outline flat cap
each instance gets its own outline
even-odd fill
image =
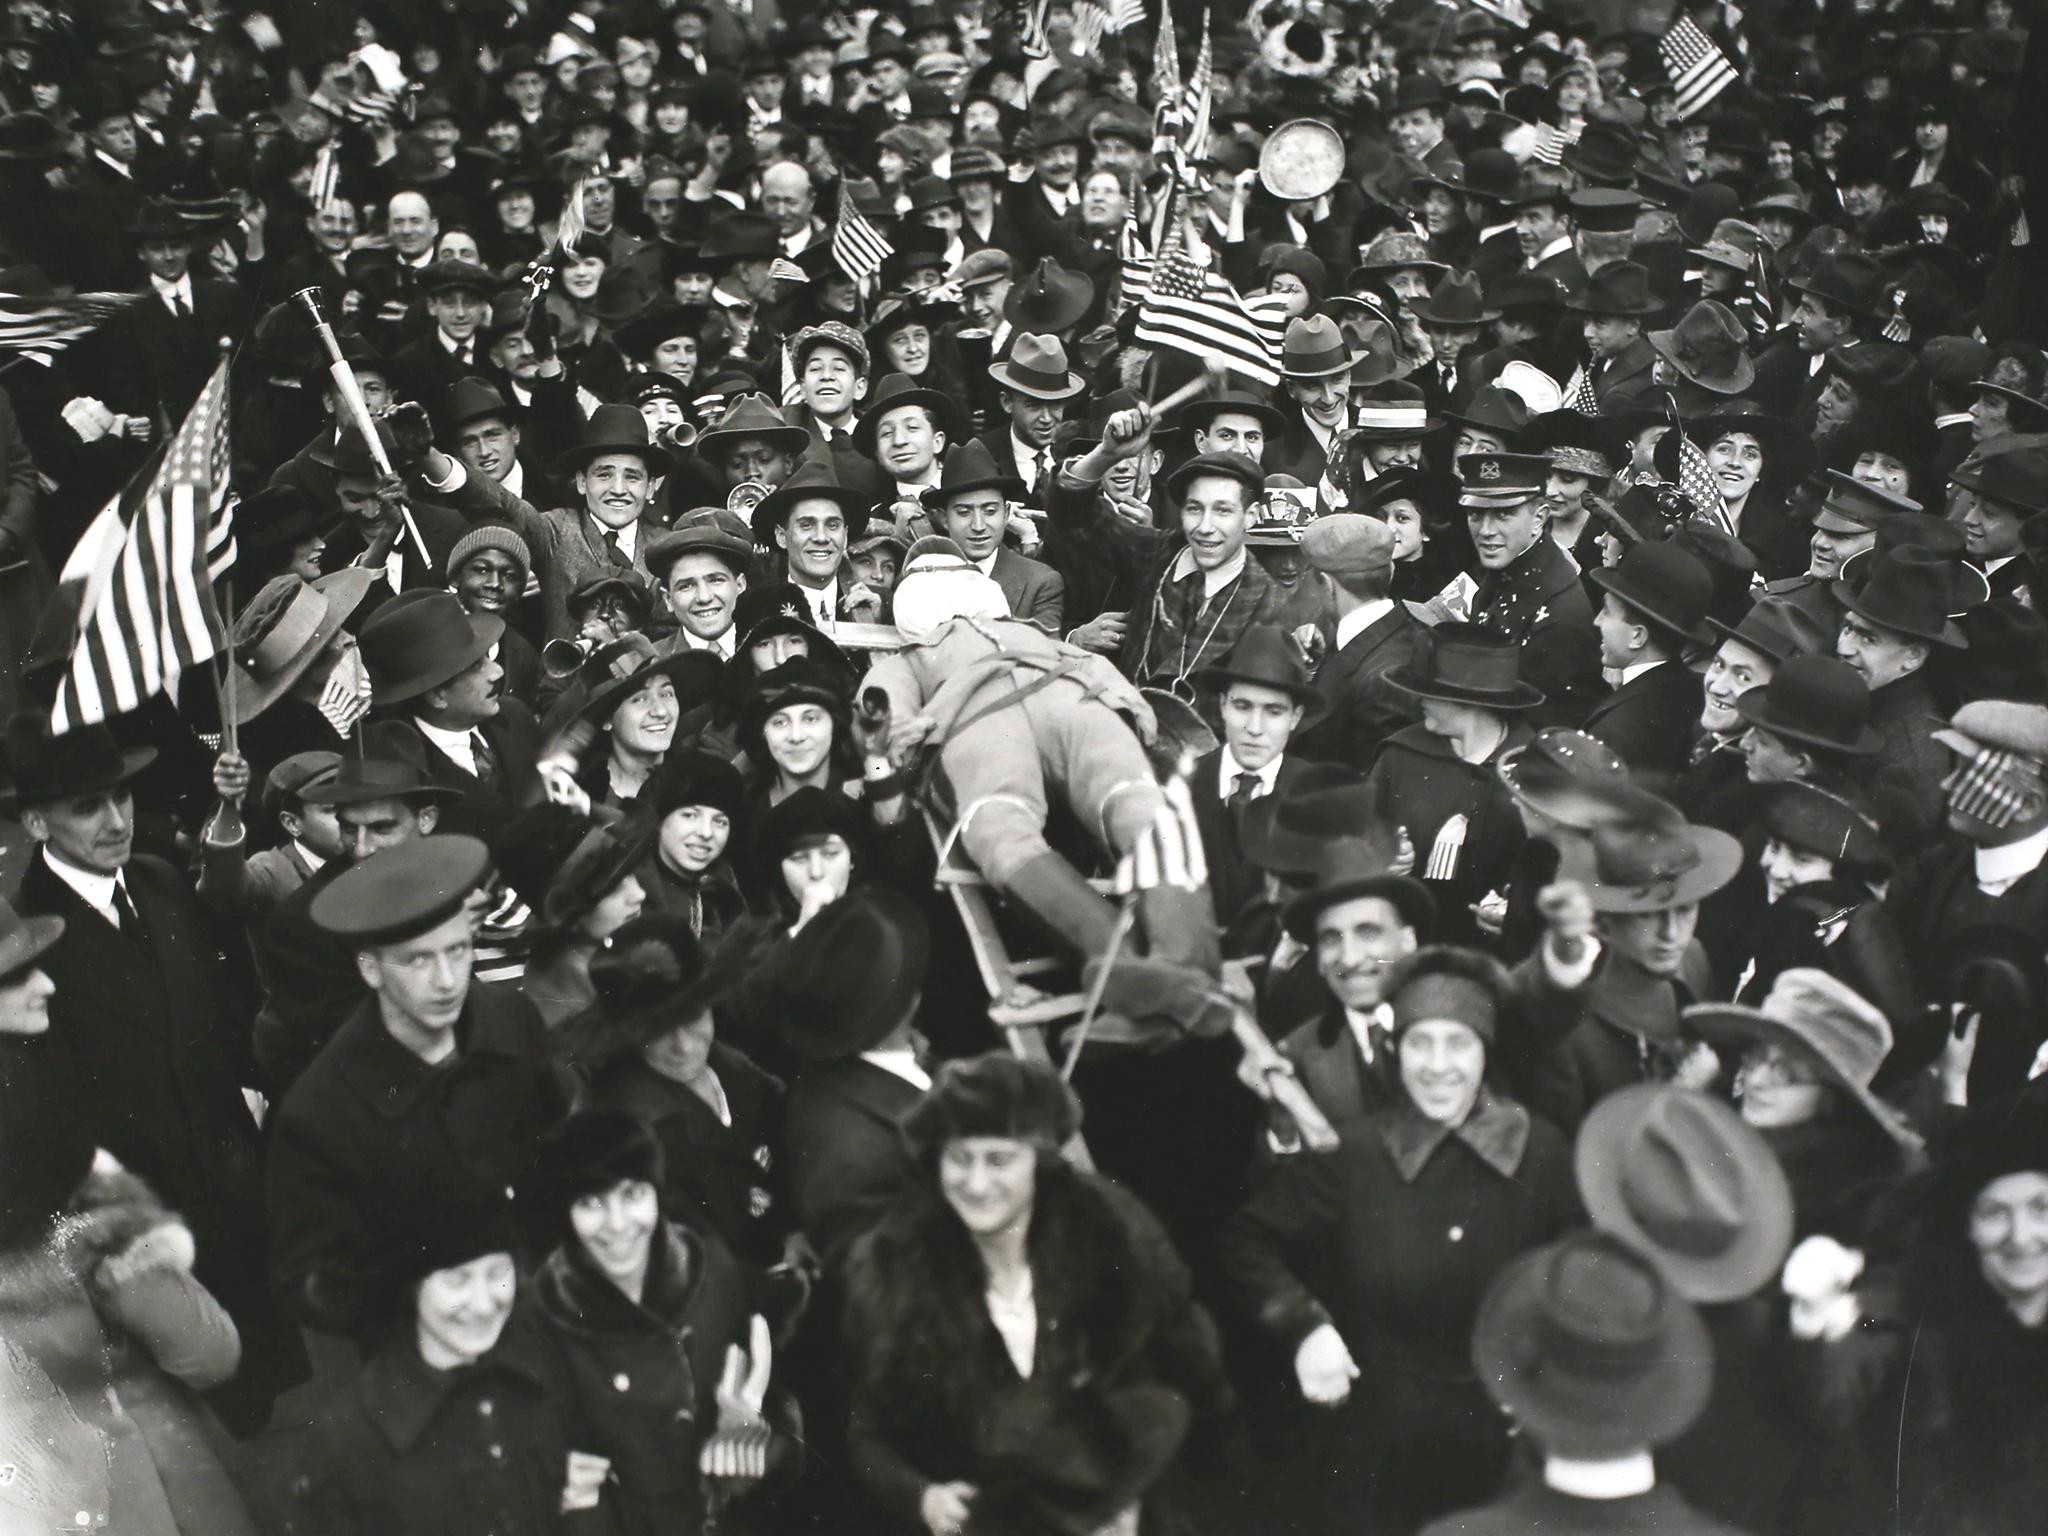
[[[1000,249],[989,247],[972,253],[965,257],[949,276],[950,281],[962,288],[978,286],[997,281],[1014,279],[1015,267],[1008,253]]]
[[[1394,535],[1389,525],[1377,519],[1357,513],[1333,513],[1312,521],[1302,535],[1300,550],[1310,567],[1337,579],[1362,578],[1391,571]]]
[[[1959,737],[1981,749],[2006,752],[2029,760],[2038,766],[2048,764],[2048,705],[2004,700],[1979,700],[1960,707],[1951,719],[1949,729],[1933,733],[1935,739],[1953,746],[1966,747]]]
[[[275,813],[287,799],[295,797],[304,789],[335,773],[342,760],[337,752],[325,750],[310,750],[291,755],[274,766],[266,776],[261,793],[261,805],[266,812]]]
[[[491,868],[487,846],[475,838],[454,834],[421,837],[383,850],[343,872],[312,901],[310,914],[316,928],[361,947],[398,943],[427,932],[460,912],[470,894],[483,884]]]

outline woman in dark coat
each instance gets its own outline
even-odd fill
[[[1403,1101],[1390,1113],[1373,1117],[1331,1155],[1278,1159],[1224,1230],[1220,1243],[1225,1273],[1241,1305],[1292,1363],[1304,1398],[1333,1415],[1311,1431],[1316,1461],[1298,1474],[1321,1485],[1326,1505],[1308,1528],[1409,1532],[1440,1513],[1491,1498],[1508,1464],[1508,1427],[1473,1374],[1468,1343],[1481,1297],[1494,1276],[1519,1254],[1556,1238],[1580,1219],[1567,1146],[1559,1132],[1486,1084],[1486,1067],[1508,978],[1498,964],[1472,951],[1443,946],[1418,951],[1390,998]]]
[[[759,953],[759,926],[730,932],[716,948],[699,942],[679,914],[647,914],[618,931],[614,944],[591,965],[600,1003],[570,1030],[564,1047],[590,1079],[578,1107],[628,1113],[650,1126],[664,1154],[665,1175],[658,1188],[665,1218],[718,1239],[739,1258],[763,1271],[786,1260],[793,1227],[782,1166],[783,1083],[715,1035],[713,1012],[739,985]]]
[[[903,1127],[929,1179],[911,1191],[851,1252],[843,1342],[852,1392],[848,1445],[854,1473],[896,1531],[948,1536],[1047,1529],[1056,1505],[1063,1530],[1157,1530],[1165,1514],[1154,1495],[1190,1424],[1218,1425],[1230,1401],[1212,1322],[1190,1295],[1188,1274],[1155,1217],[1120,1187],[1069,1166],[1057,1153],[1078,1128],[1079,1107],[1057,1074],[1000,1052],[946,1065]]]
[[[1702,447],[1735,534],[1755,558],[1759,575],[1767,582],[1799,575],[1808,570],[1810,527],[1789,505],[1789,492],[1813,467],[1812,445],[1793,423],[1745,400],[1732,400],[1713,415],[1689,425],[1688,434]]]
[[[662,1219],[658,1192],[664,1182],[662,1148],[650,1129],[630,1115],[590,1110],[571,1117],[545,1147],[534,1174],[535,1202],[559,1223],[565,1235],[533,1278],[536,1316],[564,1357],[583,1449],[607,1462],[605,1502],[620,1536],[680,1536],[705,1529],[708,1514],[757,1485],[770,1467],[793,1468],[795,1439],[766,1416],[772,1346],[741,1266],[714,1236]]]
[[[671,751],[651,782],[651,810],[657,824],[653,846],[637,873],[650,912],[674,913],[684,918],[697,938],[709,944],[747,915],[747,905],[734,864],[733,851],[748,845],[743,817],[743,790],[738,772],[727,760],[706,751]]]

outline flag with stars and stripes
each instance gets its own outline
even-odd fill
[[[75,605],[69,661],[50,717],[56,735],[136,709],[149,695],[173,693],[183,672],[208,661],[225,647],[226,633],[214,596],[213,581],[233,560],[232,512],[229,500],[228,363],[221,361],[175,434],[86,530],[63,569],[57,602]]]
[[[1180,142],[1184,108],[1183,91],[1177,44],[1170,0],[1161,0],[1161,13],[1155,45],[1153,82],[1156,90],[1154,155],[1162,159],[1170,157],[1174,145]]]
[[[842,271],[857,282],[864,283],[876,277],[889,257],[894,254],[893,247],[860,212],[850,197],[842,195],[832,237],[832,256]]]
[[[1018,21],[1021,50],[1028,59],[1044,59],[1050,56],[1051,48],[1046,24],[1050,0],[1025,0]]]
[[[1658,42],[1658,52],[1675,90],[1677,116],[1687,119],[1706,107],[1740,76],[1712,39],[1689,17],[1681,17]]]
[[[1531,157],[1537,162],[1554,166],[1561,165],[1563,153],[1568,146],[1577,142],[1583,130],[1583,123],[1576,123],[1562,127],[1558,125],[1544,123],[1536,125],[1536,138]]]
[[[0,361],[24,356],[48,367],[57,352],[120,312],[140,296],[134,293],[92,292],[65,297],[20,296],[0,293]]]
[[[309,199],[316,209],[323,208],[337,200],[339,194],[340,174],[339,158],[335,143],[331,140],[319,147],[313,163]]]
[[[1564,391],[1563,409],[1590,416],[1596,416],[1600,413],[1589,370],[1582,364],[1575,372]]]
[[[1695,509],[1700,518],[1726,533],[1734,532],[1718,482],[1704,453],[1680,428],[1672,428],[1677,440],[1676,456],[1677,484],[1680,491]]]
[[[1182,167],[1196,166],[1209,155],[1213,98],[1213,53],[1209,14],[1205,10],[1201,38],[1195,65],[1187,86],[1186,124],[1179,150]]]
[[[1137,293],[1139,311],[1134,334],[1140,343],[1182,351],[1204,360],[1213,358],[1224,362],[1232,371],[1273,387],[1281,381],[1277,360],[1287,321],[1285,297],[1279,295],[1247,302],[1224,277],[1191,259],[1176,229],[1156,259],[1127,254],[1124,261],[1126,291]]]

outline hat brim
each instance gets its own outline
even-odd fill
[[[1284,693],[1304,709],[1302,718],[1295,728],[1296,733],[1305,730],[1322,718],[1327,711],[1327,702],[1312,683],[1297,685],[1270,678],[1234,671],[1225,664],[1219,663],[1196,670],[1191,679],[1212,689],[1219,695],[1231,682],[1241,682]]]
[[[1846,1095],[1900,1145],[1918,1145],[1920,1138],[1896,1111],[1829,1061],[1796,1029],[1756,1008],[1732,1002],[1698,1005],[1684,1010],[1684,1026],[1714,1045],[1766,1040],[1783,1046],[1823,1076],[1827,1083]],[[1788,1194],[1786,1219],[1788,1235],[1790,1227],[1790,1203]]]
[[[1755,382],[1755,364],[1745,351],[1737,353],[1735,374],[1728,381],[1708,381],[1690,372],[1676,354],[1674,347],[1677,337],[1675,329],[1649,331],[1645,337],[1654,351],[1674,368],[1687,382],[1712,393],[1733,396],[1745,394]]]
[[[1799,721],[1785,721],[1770,713],[1761,687],[1740,694],[1735,701],[1736,712],[1748,724],[1801,745],[1856,756],[1872,755],[1881,750],[1882,740],[1873,727],[1864,724],[1853,742],[1846,743],[1816,734]],[[1743,701],[1752,698],[1756,700],[1745,709]]]
[[[1619,567],[1608,567],[1587,572],[1587,580],[1651,620],[1666,632],[1700,644],[1715,644],[1715,635],[1702,618],[1689,625],[1684,623],[1664,605],[1657,595],[1644,592],[1634,586]]]
[[[1355,878],[1315,888],[1289,901],[1283,911],[1283,926],[1288,935],[1300,943],[1313,945],[1316,918],[1328,908],[1349,901],[1377,897],[1392,903],[1418,935],[1426,938],[1433,930],[1436,914],[1435,900],[1424,884],[1412,876],[1388,873]]]
[[[1948,616],[1952,619],[1961,613],[1980,607],[1991,599],[1988,579],[1982,570],[1966,561],[1959,561],[1958,566],[1958,589],[1954,595],[1957,610]],[[1877,551],[1874,547],[1859,551],[1843,560],[1838,579],[1860,588]],[[1952,475],[1952,483],[1961,483]]]
[[[236,659],[236,688],[234,719],[237,725],[248,723],[284,696],[319,656],[360,605],[381,573],[360,567],[350,567],[319,578],[310,585],[326,599],[328,609],[308,640],[283,668],[268,677],[258,677],[241,657]]]
[[[495,614],[467,615],[471,631],[469,640],[450,655],[439,659],[425,671],[387,681],[373,680],[374,697],[381,704],[401,702],[418,697],[457,676],[485,655],[501,638],[506,628],[505,619]]]
[[[1501,314],[1499,309],[1483,305],[1477,315],[1451,315],[1426,307],[1426,304],[1412,307],[1411,312],[1415,318],[1422,323],[1452,326],[1480,326],[1499,319]]]
[[[922,406],[936,415],[940,429],[948,432],[950,438],[955,429],[957,402],[943,392],[927,388],[916,388],[889,395],[886,399],[875,402],[857,419],[850,435],[858,448],[871,459],[875,457],[875,435],[883,415],[904,406]]]
[[[1673,1307],[1664,1342],[1644,1352],[1644,1367],[1633,1381],[1602,1383],[1600,1392],[1573,1396],[1563,1388],[1559,1374],[1528,1358],[1532,1342],[1540,1336],[1541,1290],[1545,1249],[1520,1256],[1499,1274],[1483,1301],[1475,1324],[1472,1347],[1474,1365],[1496,1401],[1549,1454],[1578,1459],[1610,1459],[1670,1442],[1696,1422],[1711,1395],[1713,1344],[1704,1324],[1689,1306]]]
[[[578,718],[601,722],[642,687],[657,677],[667,677],[676,691],[678,714],[714,696],[723,670],[723,660],[712,651],[684,648],[654,659],[631,673],[611,680],[590,693],[578,711]]]
[[[928,511],[939,512],[952,497],[974,491],[993,489],[1002,491],[1007,499],[1021,499],[1025,493],[1022,481],[1014,477],[996,474],[981,476],[950,485],[943,484],[922,490],[917,498]]]
[[[1546,696],[1541,689],[1530,683],[1519,680],[1509,689],[1496,691],[1465,688],[1423,677],[1411,663],[1388,670],[1383,676],[1385,683],[1413,697],[1505,711],[1517,711],[1535,708],[1544,703]]]
[[[1614,318],[1643,318],[1660,312],[1668,307],[1650,295],[1641,304],[1631,305],[1592,301],[1588,293],[1566,297],[1564,308],[1575,313]]]
[[[1370,357],[1370,352],[1348,353],[1339,360],[1324,366],[1309,368],[1287,366],[1284,356],[1279,370],[1283,378],[1302,379],[1317,379],[1350,372],[1362,361]]]
[[[1590,788],[1568,778],[1555,786],[1532,786],[1523,781],[1521,766],[1530,747],[1525,745],[1510,748],[1500,754],[1495,773],[1516,799],[1530,806],[1549,819],[1576,830],[1586,831],[1613,818],[1619,809],[1616,798],[1598,788]]]
[[[118,765],[112,773],[87,776],[84,780],[68,782],[50,794],[24,795],[15,783],[0,785],[0,809],[12,809],[43,804],[114,788],[128,783],[156,759],[157,751],[152,746],[120,749]]]
[[[1285,418],[1279,410],[1266,402],[1236,397],[1211,397],[1196,400],[1183,407],[1177,416],[1174,425],[1189,431],[1197,430],[1215,417],[1228,414],[1248,415],[1259,421],[1268,434],[1278,434],[1285,429]]]
[[[750,526],[756,545],[772,550],[776,547],[775,532],[787,510],[799,501],[828,500],[839,508],[845,520],[848,544],[863,535],[871,520],[872,510],[864,494],[845,486],[804,486],[791,493],[786,487],[780,487],[762,500],[751,515]]]
[[[1069,371],[1064,376],[1068,383],[1058,388],[1050,388],[1033,380],[1019,378],[1007,360],[990,365],[988,372],[991,378],[998,384],[1011,392],[1042,400],[1054,401],[1070,399],[1084,392],[1087,386],[1082,377]]]
[[[1671,1249],[1645,1232],[1629,1208],[1622,1187],[1625,1168],[1622,1152],[1647,1110],[1667,1089],[1661,1084],[1637,1084],[1607,1095],[1593,1107],[1581,1129],[1574,1148],[1575,1179],[1593,1225],[1654,1257],[1677,1288],[1691,1302],[1710,1304],[1733,1302],[1754,1294],[1778,1274],[1793,1235],[1794,1207],[1790,1186],[1776,1160],[1767,1157],[1752,1164],[1746,1186],[1754,1198],[1745,1208],[1729,1249],[1705,1257]],[[1685,1015],[1688,1026],[1702,1010],[1688,1009]]]
[[[1664,911],[1681,906],[1697,904],[1727,886],[1739,872],[1746,856],[1742,845],[1737,838],[1710,827],[1689,824],[1689,832],[1700,855],[1696,864],[1665,886],[1660,882],[1653,888],[1625,887],[1600,881],[1597,876],[1586,882],[1594,911],[1615,914],[1644,914]]]
[[[1061,332],[1071,329],[1086,315],[1094,300],[1093,282],[1082,276],[1077,280],[1070,278],[1062,281],[1042,296],[1026,288],[1026,279],[1018,279],[1005,300],[1004,317],[1017,331]],[[1072,139],[1055,141],[1081,143],[1078,133]],[[1036,301],[1038,312],[1028,313]]]
[[[654,444],[617,443],[582,445],[565,451],[556,458],[556,470],[565,477],[580,473],[594,460],[609,455],[635,455],[642,458],[651,476],[664,477],[673,471],[675,464],[673,456],[666,450]]]
[[[1944,615],[1938,628],[1929,626],[1913,628],[1900,624],[1896,618],[1873,614],[1861,605],[1861,590],[1838,577],[1830,583],[1830,594],[1844,609],[1882,628],[1919,640],[1953,649],[1967,649],[1967,639],[1953,620]]]
[[[21,927],[0,941],[0,978],[12,976],[31,965],[61,940],[66,928],[65,919],[55,916],[27,915],[20,918]]]

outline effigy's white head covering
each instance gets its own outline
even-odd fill
[[[1010,616],[1007,600],[999,585],[970,561],[955,541],[941,537],[922,537],[909,549],[891,599],[895,625],[913,644],[930,640],[946,622],[959,617],[1001,618]]]

